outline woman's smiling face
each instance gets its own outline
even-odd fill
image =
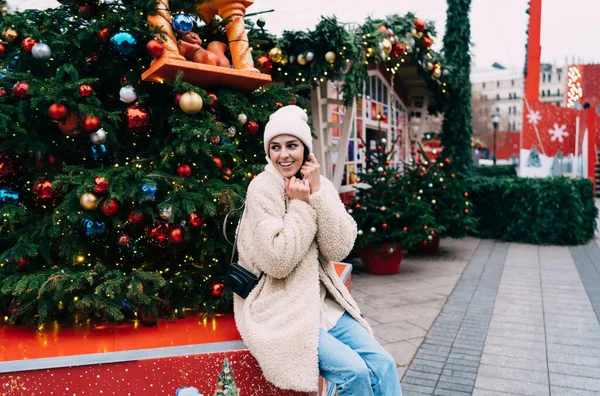
[[[304,152],[304,146],[299,139],[292,135],[283,134],[274,137],[269,144],[269,156],[274,166],[283,177],[290,178],[298,173],[303,164]]]

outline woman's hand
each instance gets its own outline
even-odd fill
[[[320,165],[317,160],[314,154],[310,154],[307,162],[305,162],[301,168],[300,172],[303,177],[303,179],[309,181],[310,185],[310,193],[313,194],[320,190]]]
[[[285,178],[286,186],[286,193],[290,200],[296,199],[304,201],[308,203],[311,190],[310,184],[309,180],[304,180],[298,179],[294,176],[289,179]]]

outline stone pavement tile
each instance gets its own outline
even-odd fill
[[[428,351],[420,350],[419,350],[415,356],[415,359],[421,359],[428,360],[445,363],[447,359],[447,355],[435,354],[431,354],[426,352]]]
[[[414,357],[418,347],[412,344],[405,341],[398,341],[400,342],[389,343],[385,345],[385,349],[393,356],[395,361],[397,365],[401,366],[405,366],[410,364]]]
[[[552,362],[565,363],[576,365],[596,367],[600,367],[600,358],[591,357],[571,354],[559,353],[554,352],[550,350],[548,353],[548,361]]]
[[[408,366],[397,366],[398,376],[401,380],[405,374],[405,373],[408,368]]]
[[[475,386],[475,388],[485,389],[488,390],[534,396],[538,396],[549,395],[549,389],[547,384],[538,384],[506,379],[497,378],[480,375],[478,375]]]
[[[401,321],[395,322],[372,326],[374,333],[379,337],[389,342],[394,342],[407,340],[425,336],[427,332],[424,330],[406,321]]]
[[[449,390],[438,388],[434,392],[433,396],[470,396],[472,392],[462,392],[455,390]]]
[[[550,373],[554,373],[561,374],[577,376],[595,378],[600,378],[600,367],[581,366],[564,363],[549,362],[549,369]]]
[[[428,330],[432,325],[436,319],[437,318],[433,316],[429,316],[427,317],[416,317],[408,319],[407,322],[408,322],[417,326],[421,328],[422,329]]]
[[[554,396],[598,396],[598,392],[578,389],[568,388],[556,386],[551,386],[551,395]]]
[[[591,378],[568,375],[554,373],[550,373],[550,384],[556,386],[582,389],[591,391],[595,391],[600,393],[600,379],[596,378]]]
[[[485,364],[481,364],[479,367],[478,374],[489,377],[499,378],[543,384],[548,384],[548,374],[544,371],[535,371],[504,367]]]
[[[409,339],[405,341],[417,347],[421,346],[424,340],[424,337],[418,337],[420,338]]]
[[[434,380],[410,376],[411,375],[405,375],[402,380],[403,385],[404,384],[408,384],[421,386],[432,387],[430,388],[434,389],[437,383],[437,379]]]
[[[443,371],[441,375],[448,377],[452,377],[469,379],[474,381],[477,377],[477,373],[463,371],[451,369],[446,367]]]
[[[409,369],[412,370],[427,373],[436,374],[440,374],[444,370],[440,368],[431,366],[413,363],[409,365]]]
[[[542,361],[546,362],[546,353],[545,349],[524,349],[516,347],[486,344],[484,350],[484,354],[489,354],[505,356],[527,359]]]
[[[488,331],[488,336],[492,335],[494,336],[498,336],[506,338],[512,338],[522,340],[539,341],[543,342],[545,338],[545,334],[541,333],[533,333],[515,332],[509,329],[505,329],[489,328]]]
[[[547,334],[547,342],[550,343],[565,345],[569,345],[586,347],[590,347],[594,348],[600,346],[600,341],[596,339],[592,338],[586,338],[573,336],[563,335],[557,335]]]
[[[472,396],[515,396],[515,394],[513,393],[509,393],[496,391],[492,391],[488,390],[475,388],[472,394]]]
[[[437,385],[436,391],[440,389],[448,390],[449,391],[464,392],[465,394],[469,394],[471,393],[473,389],[473,385],[468,385],[455,382],[444,382],[441,378]]]
[[[485,364],[497,366],[528,370],[535,371],[539,371],[546,372],[546,360],[541,361],[539,360],[534,360],[512,357],[502,356],[483,353],[480,364]]]
[[[405,395],[409,396],[414,394],[420,396],[420,394],[431,395],[433,394],[434,388],[432,387],[421,386],[412,384],[401,383],[402,393],[403,391],[403,396]]]
[[[440,378],[440,374],[436,374],[428,373],[417,371],[410,369],[408,369],[405,374],[405,376],[409,376],[411,377],[427,379],[429,380],[436,381]]]
[[[523,349],[528,349],[545,351],[546,347],[544,342],[539,341],[525,340],[505,337],[487,334],[486,343],[492,345],[505,346]]]
[[[584,346],[586,347],[581,346],[565,345],[551,343],[547,343],[548,351],[560,353],[569,354],[574,354],[584,356],[595,357],[600,358],[600,344],[598,344],[594,347]]]

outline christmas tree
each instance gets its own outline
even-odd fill
[[[214,396],[239,396],[239,390],[236,386],[233,374],[229,360],[225,358],[221,371],[217,380],[217,386],[215,391]]]
[[[423,150],[419,148],[417,158],[412,160],[405,168],[404,184],[403,188],[418,196],[425,202],[430,204],[440,231],[439,236],[446,236],[454,238],[462,238],[466,236],[469,230],[473,230],[476,221],[471,212],[471,204],[464,180],[452,170],[452,164],[449,158],[430,159]],[[431,234],[421,242],[426,246],[433,238]]]
[[[533,145],[531,150],[527,162],[527,167],[535,167],[537,168],[541,167],[541,163],[538,151],[535,145]]]
[[[551,175],[554,176],[560,175],[564,172],[563,163],[563,155],[560,149],[558,151],[553,160],[551,167]]]
[[[231,296],[224,292],[222,281],[227,270],[230,247],[221,236],[224,215],[241,204],[249,181],[265,166],[260,132],[269,115],[284,103],[295,103],[297,98],[292,90],[274,85],[250,93],[219,87],[208,90],[184,82],[180,74],[175,81],[143,82],[140,75],[165,51],[165,44],[155,38],[156,27],[151,27],[147,17],[164,11],[153,0],[62,0],[60,7],[43,11],[30,10],[11,14],[0,20],[3,55],[0,59],[0,212],[3,220],[0,229],[0,310],[13,321],[67,321],[88,318],[119,321],[138,316],[145,324],[154,324],[160,315],[172,317],[190,308],[206,313],[230,308]],[[169,2],[174,26],[184,50],[192,48],[197,55],[224,37],[226,20],[214,20],[201,26],[185,12],[194,13],[199,1],[177,0]],[[186,47],[181,42],[196,37],[187,33],[197,33],[206,47]]]
[[[441,231],[441,226],[437,225],[432,206],[422,198],[420,193],[415,193],[405,187],[406,183],[403,179],[402,173],[391,165],[397,145],[398,135],[389,144],[386,138],[379,140],[375,150],[366,150],[366,170],[357,174],[357,183],[363,183],[365,187],[358,187],[349,211],[357,223],[358,229],[357,246],[387,242],[398,243],[409,249],[418,243]],[[361,146],[368,147],[362,141]]]

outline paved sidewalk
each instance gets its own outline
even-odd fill
[[[404,396],[445,395],[503,396],[518,395],[578,396],[600,395],[600,253],[600,237],[584,246],[564,247],[535,246],[469,238],[463,241],[443,240],[440,255],[409,257],[404,260],[399,274],[391,276],[374,276],[360,271],[358,265],[353,276],[353,292],[381,342],[395,357],[402,380]]]

